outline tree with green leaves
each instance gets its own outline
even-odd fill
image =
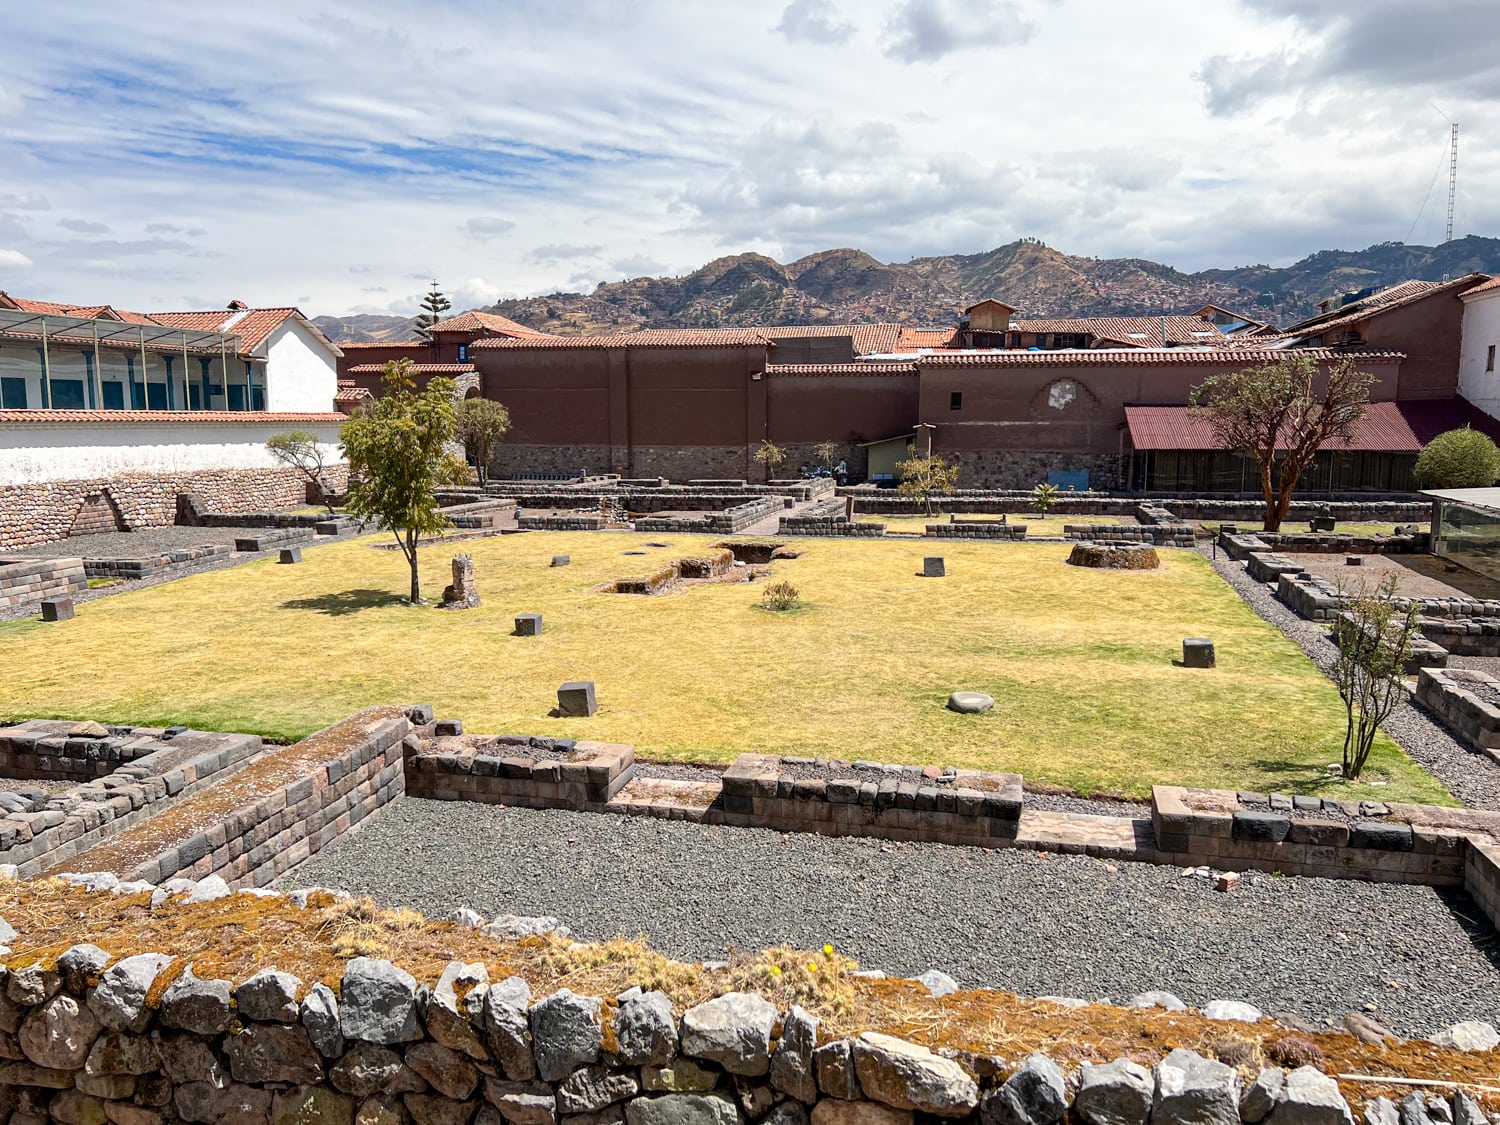
[[[838,452],[838,447],[836,443],[830,440],[826,440],[815,445],[813,453],[824,469],[832,471]]]
[[[778,469],[786,460],[786,451],[765,438],[753,456],[754,460],[765,468],[768,478],[774,478]]]
[[[1367,763],[1378,729],[1405,696],[1403,682],[1414,639],[1420,634],[1418,601],[1410,599],[1404,610],[1396,605],[1397,578],[1389,573],[1374,593],[1366,591],[1344,599],[1345,607],[1333,630],[1337,647],[1333,677],[1346,707],[1346,733],[1343,747],[1342,772],[1345,779],[1358,779]]]
[[[1277,532],[1288,512],[1296,486],[1323,446],[1349,445],[1354,426],[1365,413],[1374,376],[1358,368],[1352,357],[1331,362],[1325,371],[1314,358],[1289,350],[1284,357],[1229,373],[1212,376],[1192,390],[1190,400],[1194,412],[1207,417],[1218,445],[1252,459],[1257,466],[1264,503],[1263,530]]]
[[[296,470],[303,476],[315,492],[318,501],[326,507],[330,516],[336,512],[328,497],[324,451],[315,435],[306,431],[295,430],[272,435],[265,443],[268,451],[275,460]]]
[[[955,486],[960,472],[959,466],[951,465],[939,455],[913,456],[899,463],[896,468],[899,479],[897,490],[899,495],[910,497],[920,497],[924,502],[925,515],[933,515],[932,499],[934,495],[951,492]]]
[[[1485,434],[1467,426],[1437,435],[1420,453],[1414,467],[1415,480],[1424,488],[1451,488],[1490,487],[1500,476],[1500,448]]]
[[[438,534],[448,525],[437,500],[437,488],[464,480],[467,466],[448,449],[456,434],[453,380],[433,378],[424,391],[416,392],[409,358],[385,364],[382,395],[359,409],[343,426],[341,441],[352,479],[346,507],[356,516],[382,524],[393,532],[410,568],[410,603],[421,604],[417,547],[420,537]]]
[[[463,400],[456,408],[457,437],[464,447],[466,456],[476,464],[479,484],[483,485],[486,481],[492,446],[497,443],[510,428],[510,418],[507,408],[500,403],[480,397]]]
[[[1058,485],[1046,482],[1036,484],[1033,490],[1030,501],[1030,506],[1044,517],[1048,511],[1056,505],[1059,492]]]
[[[435,278],[431,284],[431,288],[420,303],[421,311],[415,319],[415,329],[425,336],[432,326],[442,320],[445,313],[452,307],[450,301],[439,288]]]

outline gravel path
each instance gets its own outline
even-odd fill
[[[285,884],[335,886],[438,916],[463,904],[484,913],[555,914],[585,940],[643,933],[668,954],[700,960],[784,942],[810,949],[829,941],[865,966],[904,976],[939,967],[967,986],[996,986],[1027,994],[1123,999],[1141,990],[1167,988],[1194,1004],[1230,997],[1321,1023],[1371,1003],[1382,1021],[1405,1033],[1429,1033],[1460,1019],[1492,1019],[1500,1009],[1500,940],[1464,894],[1443,895],[1429,888],[1250,875],[1234,894],[1218,894],[1206,878],[1183,878],[1176,868],[1063,856],[796,834],[553,810],[539,811],[405,798],[310,859]]]
[[[278,529],[180,526],[175,525],[142,529],[130,532],[114,532],[77,536],[15,551],[20,556],[59,557],[105,557],[138,558],[208,544],[222,544],[233,546],[235,538],[267,533]]]
[[[1152,811],[1150,803],[1086,798],[1066,795],[1025,791],[1023,795],[1023,809],[1085,815],[1142,819],[1151,819]]]
[[[1500,768],[1484,757],[1469,751],[1423,710],[1407,700],[1399,704],[1382,728],[1413,759],[1441,780],[1455,797],[1470,808],[1500,810]],[[1251,578],[1240,563],[1233,562],[1223,552],[1211,560],[1216,570],[1264,620],[1282,630],[1326,675],[1334,664],[1335,648],[1324,625],[1304,620],[1274,597],[1267,587]]]

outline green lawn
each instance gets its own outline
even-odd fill
[[[649,550],[643,536],[539,533],[470,541],[424,551],[425,590],[437,596],[458,549],[472,553],[484,605],[456,613],[403,605],[406,571],[398,553],[373,549],[369,538],[310,549],[299,566],[258,561],[88,603],[71,622],[0,624],[6,674],[0,681],[0,715],[94,718],[107,722],[175,723],[296,738],[372,703],[430,701],[475,732],[546,734],[631,742],[649,756],[724,762],[747,750],[1018,770],[1031,780],[1145,795],[1153,782],[1449,801],[1441,786],[1382,737],[1368,776],[1390,783],[1380,789],[1329,782],[1323,767],[1338,758],[1344,726],[1336,691],[1287,639],[1258,618],[1195,553],[1165,550],[1160,571],[1124,573],[1069,568],[1064,544],[942,543],[949,578],[917,578],[931,542],[812,540],[773,570],[799,587],[807,608],[782,615],[759,609],[760,585],[709,585],[655,598],[593,593],[604,580],[647,573],[661,559],[701,552],[712,539],[670,535],[671,550]],[[557,685],[569,679],[595,679],[602,709],[593,719],[549,719]],[[1185,636],[1214,637],[1220,667],[1190,671],[1173,665]],[[983,717],[951,714],[943,702],[958,687],[989,692],[998,706]],[[533,639],[509,635],[517,612],[544,613],[546,633]],[[553,554],[571,554],[572,566],[548,568]]]

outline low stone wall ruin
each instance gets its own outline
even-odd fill
[[[83,779],[83,784],[48,796],[41,788],[0,803],[0,866],[11,865],[23,876],[32,876],[60,865],[92,846],[168,810],[178,801],[239,770],[263,750],[259,736],[139,727],[103,727],[98,724],[51,720],[31,720],[0,730],[0,776],[38,780]]]
[[[1500,763],[1500,679],[1477,670],[1437,668],[1422,668],[1417,675],[1416,699],[1468,746]]]
[[[1027,536],[1028,525],[1021,523],[1001,522],[997,520],[965,520],[953,518],[947,523],[933,523],[925,525],[925,536],[936,538],[996,540],[1001,541],[1024,541]]]
[[[32,558],[11,556],[0,558],[0,610],[35,605],[46,599],[71,596],[87,589],[87,573],[82,558]]]
[[[1190,548],[1195,546],[1195,533],[1191,525],[1179,522],[1148,525],[1064,524],[1064,538],[1068,540],[1104,543],[1146,543],[1155,546]]]
[[[83,560],[87,577],[109,577],[138,580],[189,567],[205,559],[230,556],[236,550],[225,544],[204,544],[196,547],[184,548],[142,557],[90,557]]]
[[[439,800],[461,800],[536,808],[563,808],[577,811],[606,804],[634,777],[634,748],[615,744],[520,736],[499,736],[479,746],[472,740],[436,738],[425,750],[414,739],[408,743],[405,755],[407,795]]]

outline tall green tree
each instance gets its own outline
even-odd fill
[[[425,335],[432,325],[436,324],[451,307],[451,303],[438,287],[438,282],[434,279],[431,284],[431,288],[420,303],[421,311],[416,318],[415,325],[417,331]]]
[[[500,403],[480,397],[463,400],[456,409],[457,436],[464,446],[466,455],[475,462],[480,485],[485,484],[492,447],[510,428],[510,418],[507,408]]]
[[[355,516],[379,522],[393,532],[410,568],[410,602],[421,603],[417,545],[421,536],[438,534],[447,524],[436,497],[438,487],[464,480],[467,466],[448,447],[456,437],[455,386],[451,380],[435,377],[421,393],[416,391],[409,358],[386,363],[383,375],[384,393],[354,414],[342,427],[341,443],[350,468],[351,482],[346,506]]]
[[[1354,426],[1365,413],[1374,376],[1359,369],[1351,357],[1331,363],[1324,373],[1316,359],[1289,350],[1284,358],[1211,377],[1192,390],[1190,400],[1194,411],[1207,417],[1219,446],[1252,459],[1257,466],[1264,503],[1263,530],[1278,531],[1288,511],[1299,480],[1325,444],[1348,444]]]

